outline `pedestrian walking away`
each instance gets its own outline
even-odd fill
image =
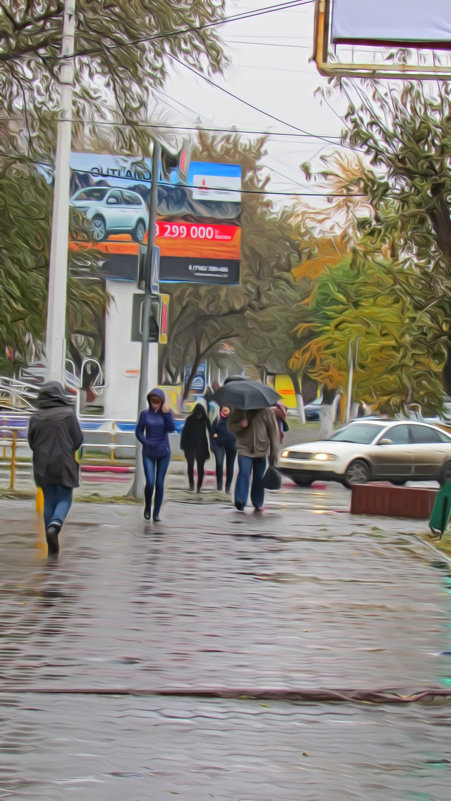
[[[192,412],[186,419],[181,435],[180,446],[184,452],[187,463],[187,469],[189,488],[192,492],[194,489],[194,464],[196,461],[197,469],[197,492],[201,491],[204,475],[204,469],[205,461],[210,457],[209,445],[209,441],[211,433],[211,424],[203,405],[197,402]]]
[[[229,429],[227,424],[231,411],[229,407],[224,406],[220,408],[219,415],[213,420],[212,427],[212,436],[211,440],[213,453],[215,458],[217,489],[221,492],[223,485],[224,459],[226,463],[226,478],[225,489],[226,493],[230,492],[233,479],[235,461],[236,457],[236,438]]]
[[[235,486],[234,500],[236,508],[241,511],[245,508],[250,490],[251,501],[256,511],[262,511],[264,504],[264,493],[263,478],[266,470],[268,453],[271,463],[276,462],[280,443],[279,430],[274,412],[271,408],[265,408],[246,411],[239,409],[235,409],[230,416],[228,423],[229,430],[236,436],[236,444],[238,456],[238,474]]]
[[[145,476],[145,497],[144,518],[149,521],[152,511],[152,499],[154,504],[152,517],[154,522],[160,522],[160,513],[164,496],[164,483],[170,460],[171,452],[168,434],[175,431],[174,418],[165,398],[165,394],[160,388],[154,388],[147,394],[148,409],[141,412],[134,434],[142,445],[142,457]]]
[[[83,435],[70,398],[65,394],[63,386],[57,380],[43,384],[39,391],[37,405],[39,410],[31,416],[28,431],[28,441],[33,454],[33,471],[36,485],[42,489],[44,498],[44,519],[49,555],[56,555],[59,551],[59,535],[72,503],[73,488],[78,486],[79,467],[75,455],[83,441]]]

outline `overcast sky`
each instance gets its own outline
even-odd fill
[[[311,59],[313,48],[314,24],[314,2],[304,2],[306,4],[220,25],[218,29],[222,37],[231,62],[223,77],[214,77],[214,82],[256,108],[252,108],[199,78],[187,69],[177,66],[159,99],[168,104],[171,124],[194,124],[200,120],[202,125],[223,128],[235,127],[246,130],[269,131],[273,134],[268,145],[269,154],[264,163],[272,179],[268,188],[274,192],[311,192],[315,189],[305,181],[299,167],[302,162],[317,158],[320,153],[331,151],[342,126],[341,119],[314,94],[318,87],[327,85],[327,80],[320,75]],[[272,6],[270,0],[228,0],[227,16]],[[334,105],[337,111],[344,111],[344,103],[337,97]],[[276,132],[291,135],[282,137],[275,136]],[[331,144],[323,139],[331,139]]]

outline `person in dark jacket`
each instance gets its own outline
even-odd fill
[[[209,446],[209,437],[211,433],[211,425],[204,407],[201,403],[197,403],[192,412],[187,418],[182,431],[180,444],[181,448],[184,452],[187,463],[187,471],[190,491],[194,491],[194,463],[196,460],[197,468],[197,492],[201,491],[204,475],[204,467],[205,461],[210,457]]]
[[[212,447],[215,458],[216,470],[217,489],[221,492],[223,485],[224,458],[226,462],[226,478],[225,489],[226,493],[230,492],[233,478],[236,455],[236,439],[229,429],[227,423],[231,411],[229,407],[224,406],[220,408],[219,415],[213,420],[212,427]]]
[[[164,495],[164,482],[170,460],[171,453],[168,434],[175,431],[175,425],[173,415],[166,402],[164,392],[158,388],[154,388],[147,394],[148,409],[141,412],[135,431],[136,437],[143,446],[142,453],[144,471],[146,479],[144,517],[148,521],[151,516],[152,497],[155,489],[153,516],[153,522],[160,522],[160,512]]]
[[[44,497],[44,518],[49,555],[57,554],[59,550],[58,536],[72,503],[73,488],[79,486],[78,473],[79,469],[75,454],[82,444],[83,436],[70,399],[66,395],[61,384],[55,380],[42,385],[38,395],[38,411],[31,416],[28,431],[28,441],[33,453],[33,467],[35,484],[42,489]]]

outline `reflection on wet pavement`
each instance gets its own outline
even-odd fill
[[[0,549],[1,690],[0,711],[4,752],[0,762],[0,799],[52,801],[69,798],[91,801],[159,801],[174,793],[189,801],[212,798],[248,801],[310,801],[448,800],[446,702],[401,707],[287,703],[282,701],[209,700],[189,698],[190,692],[224,687],[237,692],[305,688],[374,689],[395,688],[406,694],[428,687],[449,688],[449,575],[447,565],[411,535],[424,529],[424,522],[386,520],[379,523],[332,512],[320,513],[273,501],[264,515],[241,514],[222,504],[167,503],[159,526],[144,523],[139,506],[75,504],[64,530],[60,559],[48,560],[29,503],[3,502]],[[176,690],[187,694],[179,699],[152,696],[152,692]],[[122,689],[138,691],[138,695],[113,695]]]
[[[245,701],[208,701],[185,699],[95,697],[77,698],[28,696],[12,697],[0,706],[0,714],[8,747],[0,759],[2,764],[0,798],[49,801],[154,801],[174,796],[191,801],[291,801],[302,799],[318,801],[402,801],[406,799],[449,800],[449,719],[441,705],[425,709],[420,704],[401,708],[383,707],[378,708],[280,703],[276,704]]]

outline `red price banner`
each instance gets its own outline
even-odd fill
[[[236,234],[238,227],[233,225],[213,224],[204,224],[184,222],[172,222],[160,221],[156,223],[155,234],[156,238],[167,239],[181,239],[204,240],[230,242]]]

